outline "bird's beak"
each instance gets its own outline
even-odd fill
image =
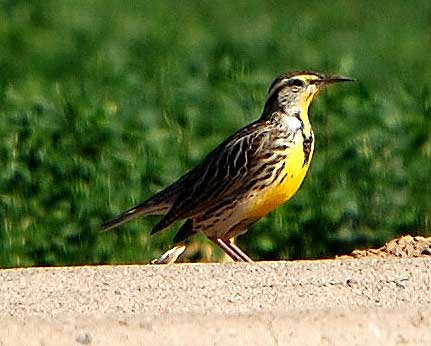
[[[322,79],[318,81],[323,85],[326,85],[335,83],[344,82],[349,82],[356,81],[353,79],[348,77],[342,76],[332,75],[334,76],[326,76]]]

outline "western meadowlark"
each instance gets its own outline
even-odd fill
[[[187,219],[173,240],[180,242],[196,232],[203,232],[211,240],[219,246],[235,261],[251,261],[251,259],[232,242],[232,238],[247,231],[247,227],[288,200],[296,193],[308,171],[314,148],[314,136],[309,119],[309,105],[324,85],[353,80],[349,78],[340,76],[327,76],[313,72],[303,71],[280,75],[270,85],[262,114],[259,119],[236,132],[217,147],[196,167],[187,173],[177,181],[143,202],[102,225],[102,230],[106,231],[125,223],[138,216],[157,214],[165,215],[153,229],[151,234],[161,231],[178,220]]]

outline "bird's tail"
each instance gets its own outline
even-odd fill
[[[150,215],[165,214],[169,208],[167,205],[155,204],[145,202],[138,205],[122,213],[116,217],[103,223],[101,227],[102,232],[108,231],[117,227],[139,216]]]

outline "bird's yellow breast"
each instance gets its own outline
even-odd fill
[[[248,218],[253,219],[259,219],[290,199],[297,191],[301,185],[306,175],[309,168],[314,149],[314,143],[311,143],[310,152],[306,163],[304,164],[305,156],[303,146],[303,142],[302,140],[286,150],[287,156],[285,162],[284,172],[280,176],[286,175],[285,179],[280,184],[280,179],[277,179],[272,186],[270,186],[260,194],[255,197],[251,202],[248,212]]]

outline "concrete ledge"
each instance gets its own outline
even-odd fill
[[[169,266],[108,266],[16,269],[0,271],[0,345],[192,345],[364,345],[429,345],[431,340],[431,259],[363,259],[354,260],[301,261],[297,262],[263,262],[252,264],[181,264]]]

